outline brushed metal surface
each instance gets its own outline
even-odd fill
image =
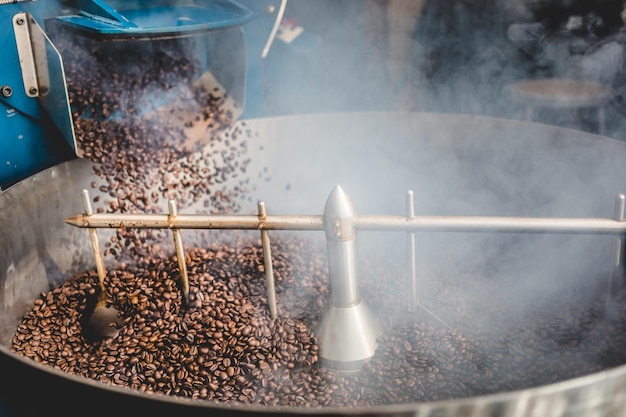
[[[255,213],[257,199],[263,199],[269,213],[297,214],[322,213],[326,195],[339,183],[350,195],[357,213],[402,214],[405,208],[404,194],[407,189],[415,190],[415,214],[572,217],[613,217],[615,196],[626,191],[626,146],[622,142],[578,131],[524,122],[465,116],[412,113],[348,113],[245,120],[247,127],[259,135],[249,139],[251,162],[247,172],[257,186],[249,200],[242,201],[242,212]],[[194,400],[150,395],[75,377],[23,359],[10,351],[10,341],[17,324],[38,294],[64,281],[72,270],[95,266],[86,231],[66,224],[64,219],[82,211],[80,192],[92,181],[99,181],[87,160],[73,160],[37,174],[0,194],[0,362],[5,376],[18,371],[22,378],[7,385],[4,395],[37,389],[39,401],[22,406],[31,410],[63,409],[64,415],[79,415],[90,402],[116,402],[122,411],[139,406],[144,413],[197,415],[300,414],[411,416],[623,416],[626,409],[626,365],[589,375],[527,390],[439,402],[391,405],[365,409],[298,409],[215,405]],[[458,274],[461,279],[472,279],[489,265],[502,281],[513,282],[522,274],[542,291],[557,291],[561,285],[583,285],[588,276],[609,276],[612,236],[523,238],[514,248],[503,247],[500,239],[461,233],[452,236],[417,235],[417,249],[420,259],[428,259],[428,264],[418,263],[418,275],[435,280],[438,273]],[[401,266],[407,261],[398,255],[406,245],[406,234],[359,233],[359,244],[364,250],[390,248],[390,252],[380,254],[389,260],[399,256]],[[449,312],[435,311],[451,324],[458,320]],[[536,243],[548,244],[554,249],[549,253]],[[504,311],[501,319],[517,319]],[[483,255],[476,256],[477,246]]]

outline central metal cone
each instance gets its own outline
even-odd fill
[[[374,355],[377,345],[377,338],[381,332],[376,320],[366,305],[362,302],[357,305],[345,308],[330,305],[321,322],[317,332],[320,354],[321,365],[327,368],[342,371],[357,371]]]

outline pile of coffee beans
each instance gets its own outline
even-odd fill
[[[359,407],[444,400],[527,388],[563,380],[626,363],[626,323],[623,309],[610,318],[605,315],[605,289],[598,287],[597,296],[578,299],[565,288],[561,294],[568,305],[508,323],[497,317],[485,317],[469,304],[457,315],[465,289],[459,282],[440,280],[431,288],[420,288],[422,300],[436,300],[437,313],[449,312],[444,323],[427,314],[406,316],[405,273],[373,261],[360,261],[363,297],[378,318],[383,329],[375,355],[358,373],[340,373],[321,367],[315,330],[330,296],[324,243],[285,234],[272,239],[273,267],[276,279],[278,319],[269,316],[264,276],[263,251],[258,238],[241,231],[222,238],[212,238],[186,250],[191,299],[186,306],[181,298],[178,263],[171,250],[156,249],[161,239],[158,233],[117,230],[105,246],[107,256],[117,259],[116,267],[108,270],[105,285],[109,301],[121,312],[123,321],[118,336],[101,341],[90,334],[84,322],[100,291],[96,271],[79,272],[58,287],[41,294],[18,327],[11,346],[14,352],[64,372],[147,393],[191,398],[217,403],[296,407]],[[82,156],[94,162],[94,172],[101,181],[92,182],[96,211],[119,213],[160,213],[166,200],[175,199],[181,208],[200,202],[205,212],[215,213],[236,212],[251,186],[247,178],[247,140],[254,135],[243,122],[233,123],[233,113],[225,106],[226,92],[197,85],[198,64],[174,39],[149,44],[150,53],[137,53],[121,44],[72,39],[55,41],[64,56],[77,138]],[[174,104],[155,104],[155,98],[171,97]],[[626,305],[622,296],[615,299],[618,306]],[[198,126],[205,140],[197,142]],[[185,109],[196,109],[188,119]]]
[[[273,238],[273,253],[279,318],[269,317],[260,241],[243,233],[231,242],[207,244],[187,251],[191,292],[189,305],[184,305],[179,288],[179,271],[175,255],[166,261],[149,257],[144,267],[130,266],[108,272],[106,287],[111,303],[122,312],[123,322],[119,333],[114,339],[98,340],[91,338],[84,326],[84,313],[95,300],[98,291],[96,271],[78,274],[56,289],[42,294],[19,326],[12,345],[15,352],[65,372],[148,393],[187,397],[205,401],[289,407],[361,407],[441,400],[514,390],[550,383],[598,371],[625,362],[626,330],[624,319],[606,320],[603,299],[528,321],[504,331],[506,323],[481,332],[466,332],[461,321],[445,326],[433,320],[397,318],[407,308],[397,301],[405,298],[402,273],[366,264],[360,265],[364,297],[384,328],[375,356],[358,373],[340,373],[320,366],[315,328],[329,299],[326,255],[322,244],[290,235]],[[438,300],[443,306],[456,300],[443,298]]]

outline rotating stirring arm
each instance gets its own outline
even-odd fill
[[[337,185],[327,200],[323,216],[302,215],[270,216],[266,214],[264,203],[259,203],[259,215],[190,215],[178,214],[174,209],[170,215],[148,214],[114,214],[98,213],[79,215],[66,219],[66,223],[82,228],[156,228],[177,230],[182,229],[237,229],[260,230],[264,244],[264,258],[269,301],[272,318],[276,317],[275,297],[267,230],[278,230],[325,231],[328,251],[331,299],[317,330],[320,358],[323,365],[332,369],[347,371],[357,370],[374,355],[380,330],[378,324],[361,298],[356,263],[356,230],[383,231],[404,231],[410,233],[417,231],[443,232],[522,233],[604,234],[618,236],[626,233],[626,222],[623,215],[613,218],[556,218],[453,216],[413,216],[412,203],[408,202],[408,216],[381,215],[357,216],[349,196]],[[417,304],[416,285],[410,284],[410,294],[409,311]],[[184,258],[179,251],[179,262],[182,258],[181,271],[185,271]],[[618,201],[624,202],[624,194],[619,194]],[[407,195],[411,200],[413,195],[410,190]],[[410,267],[412,275],[416,269]]]

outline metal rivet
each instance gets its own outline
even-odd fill
[[[19,25],[21,25],[25,24],[25,19],[21,17],[16,19],[16,23]]]
[[[276,8],[274,5],[271,4],[267,6],[266,11],[269,14],[271,14],[275,12]]]
[[[0,89],[0,91],[3,96],[8,98],[8,97],[12,96],[13,92],[11,87],[9,86],[2,86]]]
[[[32,87],[29,89],[29,93],[32,95],[33,95],[37,94],[38,90],[36,87]]]

